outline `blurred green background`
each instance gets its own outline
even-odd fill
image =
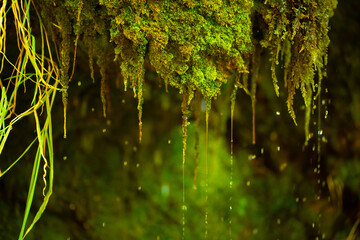
[[[230,97],[233,86],[224,85],[221,95],[213,103],[209,121],[209,150],[208,199],[206,203],[205,150],[205,112],[190,119],[185,175],[185,239],[203,239],[205,232],[205,212],[208,212],[208,239],[230,239],[230,219],[233,239],[347,239],[360,239],[350,234],[360,216],[360,165],[359,161],[360,145],[360,99],[359,84],[360,68],[359,21],[360,1],[340,1],[331,22],[328,68],[328,76],[323,82],[321,109],[321,131],[317,135],[318,109],[314,110],[311,121],[311,130],[315,133],[308,146],[304,146],[303,116],[304,112],[303,101],[298,93],[295,102],[299,126],[295,126],[286,109],[286,89],[281,89],[280,98],[275,96],[271,78],[270,65],[266,53],[261,63],[261,81],[257,93],[256,116],[256,145],[251,145],[251,100],[242,90],[238,91],[234,117],[234,140],[233,189],[229,188],[231,170],[230,161]],[[77,68],[69,89],[68,138],[62,138],[62,106],[60,97],[54,110],[54,124],[55,171],[54,192],[45,213],[27,238],[52,240],[69,239],[182,239],[182,165],[181,96],[174,88],[165,93],[164,85],[160,87],[155,72],[147,71],[144,88],[143,141],[138,143],[137,101],[131,91],[125,92],[115,81],[111,86],[112,109],[107,119],[102,118],[102,105],[99,95],[100,83],[92,83],[87,65],[86,54],[79,49]],[[27,155],[6,177],[0,179],[0,239],[17,239],[25,205],[34,152]],[[36,135],[33,131],[33,124],[30,120],[21,122],[8,141],[0,163],[2,170],[17,157]],[[40,189],[35,197],[34,210],[42,203],[42,197]],[[199,138],[198,157],[195,147],[196,130]],[[196,189],[192,186],[197,170]],[[321,148],[320,157],[318,153],[319,142]],[[108,75],[117,76],[111,70]],[[42,189],[41,179],[38,188]],[[205,104],[200,101],[199,107]]]

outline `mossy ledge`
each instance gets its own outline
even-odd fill
[[[268,50],[270,54],[272,77],[276,94],[280,95],[276,71],[283,67],[284,83],[288,93],[287,108],[296,125],[296,118],[293,106],[293,101],[296,90],[300,89],[306,107],[305,126],[306,142],[309,137],[309,123],[312,100],[321,93],[321,82],[326,73],[329,20],[337,4],[337,0],[298,1],[270,0],[262,1],[240,0],[225,1],[219,0],[204,0],[200,1],[182,0],[149,1],[141,0],[124,1],[112,0],[92,0],[84,2],[80,0],[42,0],[35,3],[40,10],[49,30],[60,48],[61,80],[63,84],[65,110],[69,75],[70,55],[78,41],[88,48],[92,78],[94,78],[93,59],[96,58],[101,74],[101,99],[104,105],[104,117],[110,105],[108,82],[106,70],[109,61],[116,61],[123,78],[125,92],[129,87],[134,91],[134,95],[138,100],[139,123],[140,133],[139,138],[141,142],[142,112],[144,75],[147,68],[154,70],[164,81],[167,89],[168,85],[176,88],[187,97],[188,106],[197,90],[211,107],[211,100],[221,93],[221,85],[235,79],[234,84],[243,89],[250,95],[254,107],[255,103],[258,62],[256,58],[260,58],[259,51]],[[251,82],[248,87],[248,74]]]

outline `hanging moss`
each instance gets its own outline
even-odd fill
[[[333,11],[337,4],[337,0],[297,1],[273,0],[265,1],[266,2],[257,4],[256,10],[262,15],[263,19],[267,25],[267,29],[265,37],[261,42],[262,46],[270,50],[271,56],[271,68],[275,91],[279,96],[279,90],[278,81],[276,75],[276,67],[280,61],[279,56],[282,56],[282,64],[284,67],[284,84],[288,91],[287,106],[291,116],[296,124],[295,113],[293,106],[293,101],[296,89],[300,89],[306,108],[305,131],[307,140],[309,135],[309,125],[311,105],[312,98],[317,86],[317,96],[321,91],[321,80],[326,74],[325,69],[327,62],[327,48],[329,44],[328,30],[329,18],[333,15]],[[315,80],[315,72],[318,72],[317,84]]]
[[[95,55],[101,72],[101,96],[104,106],[104,117],[106,113],[106,103],[109,99],[104,72],[107,65],[103,55],[110,52],[114,55],[114,61],[118,63],[123,78],[125,91],[130,86],[138,100],[139,124],[141,141],[143,90],[146,61],[164,81],[166,88],[168,84],[182,92],[185,85],[188,92],[200,91],[204,99],[209,102],[220,93],[222,84],[226,83],[233,74],[238,75],[244,72],[249,72],[251,76],[257,75],[257,60],[260,56],[255,49],[264,48],[270,50],[271,71],[276,94],[279,95],[279,88],[276,71],[279,64],[283,65],[284,84],[288,92],[287,105],[290,114],[296,125],[296,118],[293,103],[296,90],[300,89],[306,107],[305,122],[306,140],[309,135],[309,125],[310,113],[314,92],[321,93],[321,81],[325,75],[328,41],[328,22],[337,4],[337,0],[297,1],[274,0],[264,1],[223,1],[219,0],[187,1],[174,0],[158,1],[117,1],[113,0],[89,1],[84,4],[81,0],[53,1],[42,0],[43,10],[50,19],[54,11],[56,19],[50,21],[49,27],[58,32],[61,40],[60,56],[62,79],[68,79],[70,59],[69,52],[74,50],[70,38],[77,42],[79,35],[88,48],[91,76],[94,80],[92,62]],[[247,79],[241,87],[251,96],[253,110],[255,106],[256,80],[252,81],[251,87],[247,89]],[[66,99],[66,84],[64,84],[64,99]],[[264,25],[254,20],[261,18]],[[99,39],[108,37],[109,41]],[[254,28],[257,36],[253,37]]]

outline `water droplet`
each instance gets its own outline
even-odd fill
[[[249,155],[248,158],[249,162],[250,161],[256,158],[256,155]]]
[[[278,112],[277,110],[276,115],[279,116],[280,114],[279,110]]]
[[[326,102],[323,98],[322,103],[322,105],[325,105]]]
[[[64,161],[67,160],[67,156],[64,156],[63,159]]]
[[[312,228],[315,228],[315,223],[312,223]]]
[[[297,204],[298,203],[300,199],[297,197],[296,200]]]
[[[327,143],[327,139],[324,135],[322,138],[322,142]]]
[[[246,184],[248,187],[252,184],[251,183],[250,181],[247,181]]]
[[[102,225],[102,227],[105,227],[106,226],[106,222],[103,222]]]
[[[133,148],[134,153],[135,152],[137,151],[137,147],[135,145]]]
[[[264,152],[264,148],[261,148],[261,154],[265,153]]]
[[[91,111],[94,112],[95,110],[95,108],[91,108]]]
[[[168,184],[163,184],[161,187],[161,194],[165,197],[167,197],[169,194],[170,189]]]
[[[281,164],[280,167],[280,171],[284,171],[287,166],[287,162],[285,162]]]
[[[128,162],[126,161],[124,161],[123,165],[124,163],[124,166],[127,166]]]
[[[169,138],[168,143],[169,144],[171,144],[171,140]]]
[[[318,130],[318,135],[322,135],[323,133],[323,131],[321,129],[319,132]]]
[[[124,99],[123,98],[121,102],[124,104],[125,104],[126,100]]]
[[[182,205],[182,209],[183,211],[187,211],[187,206],[186,205]]]
[[[81,85],[81,81],[78,81],[78,85],[80,88]]]
[[[140,165],[138,162],[136,165],[136,167],[137,169]]]
[[[107,130],[105,128],[101,131],[104,133],[106,133]]]
[[[138,188],[138,191],[142,191],[140,190],[142,189],[140,185]]]
[[[277,146],[277,151],[280,151],[280,146]]]
[[[301,200],[304,202],[308,201],[307,200],[307,198],[305,197]]]
[[[277,219],[277,224],[281,224],[281,220],[279,219]]]
[[[129,142],[126,140],[124,142],[125,145],[128,145]]]

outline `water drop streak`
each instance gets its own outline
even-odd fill
[[[182,129],[183,137],[182,141],[183,145],[182,162],[182,218],[181,222],[182,226],[182,239],[185,239],[185,213],[186,209],[185,200],[185,167],[186,157],[187,139],[187,135],[188,117],[187,117],[189,113],[188,109],[186,93],[184,96],[182,104]]]
[[[231,96],[231,130],[230,149],[230,155],[231,153],[230,162],[230,172],[229,191],[229,234],[230,240],[232,240],[232,194],[233,174],[233,134],[234,120],[233,122],[234,114],[235,104],[237,89],[238,89],[236,85]]]
[[[206,153],[205,158],[205,201],[205,239],[207,239],[208,231],[208,128],[209,114],[210,108],[209,104],[211,103],[207,103],[206,108],[206,123],[205,142],[205,149]]]

